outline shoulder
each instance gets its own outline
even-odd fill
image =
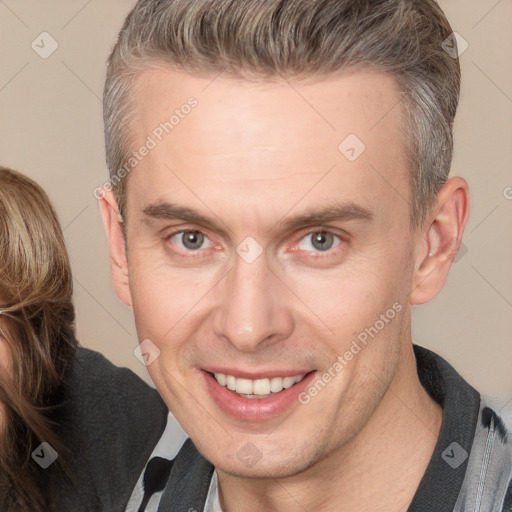
[[[417,363],[418,375],[422,384],[430,395],[443,407],[443,420],[437,444],[427,472],[416,497],[427,511],[432,495],[444,493],[451,510],[458,512],[477,509],[481,512],[512,512],[510,484],[512,476],[512,431],[509,422],[500,412],[502,408],[496,401],[478,392],[446,361],[438,355],[422,347],[414,346]],[[457,450],[457,459],[453,458]]]
[[[494,511],[512,512],[512,449],[511,428],[505,416],[498,413],[500,409],[495,401],[488,397],[482,396],[478,422],[476,426],[473,444],[468,462],[466,476],[459,500],[463,511],[477,505],[482,512]]]
[[[74,490],[71,494],[81,495],[81,500],[89,503],[89,508],[76,510],[99,510],[112,511],[123,510],[126,503],[149,456],[165,428],[168,413],[168,409],[156,390],[152,389],[129,369],[117,367],[98,352],[80,347],[67,371],[63,388],[63,399],[58,415],[60,436],[66,449],[65,457],[70,469],[70,476],[74,483]]]
[[[502,512],[512,512],[512,479],[509,484],[507,494],[505,500],[504,506],[502,510]]]
[[[160,398],[158,392],[150,387],[128,368],[117,367],[101,354],[95,351],[81,347],[78,347],[74,360],[67,373],[65,380],[65,388],[66,396],[75,398],[79,397],[92,405],[104,409],[106,405],[123,411],[128,402],[145,410],[150,410],[154,408],[165,408],[164,402]],[[143,399],[143,403],[137,404],[132,401],[138,398]]]
[[[508,448],[508,456],[505,458],[508,459],[512,469],[512,421],[511,412],[509,409],[508,413],[502,409],[500,409],[500,414],[504,432],[505,436],[504,437],[503,442]],[[512,470],[511,468],[509,477],[509,482],[504,501],[502,512],[512,512]]]
[[[166,406],[156,390],[150,387],[129,369],[117,367],[101,354],[92,350],[80,347],[77,351],[75,358],[67,373],[64,385],[63,422],[74,429],[74,433],[85,439],[93,440],[97,445],[111,451],[115,448],[120,449],[135,442],[134,448],[145,442],[157,441],[165,428],[168,411]]]

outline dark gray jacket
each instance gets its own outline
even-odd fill
[[[130,370],[116,367],[100,354],[81,347],[73,364],[68,369],[64,393],[64,403],[59,414],[61,438],[68,451],[62,455],[69,467],[69,478],[55,471],[54,477],[54,512],[123,512],[133,489],[151,453],[166,425],[168,410],[158,393],[146,384]],[[54,466],[50,466],[46,471],[51,471]]]

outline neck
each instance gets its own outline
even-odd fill
[[[397,372],[383,398],[364,427],[352,440],[301,473],[281,479],[251,479],[235,477],[218,470],[220,497],[224,512],[255,512],[264,509],[270,512],[290,512],[300,510],[311,510],[355,512],[374,511],[377,502],[381,512],[395,512],[407,509],[426,470],[437,441],[442,421],[442,408],[430,397],[421,384],[417,375],[416,362],[411,343],[404,350]]]

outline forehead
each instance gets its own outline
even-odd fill
[[[186,193],[188,201],[194,195],[221,202],[229,193],[231,202],[254,206],[261,203],[280,205],[289,198],[290,204],[307,191],[307,199],[312,202],[345,195],[347,200],[367,201],[372,198],[384,203],[394,200],[393,194],[408,195],[406,160],[401,129],[401,118],[404,108],[396,81],[389,75],[373,72],[356,72],[318,81],[302,82],[282,79],[254,82],[222,76],[194,76],[179,70],[153,70],[144,71],[138,79],[135,91],[132,124],[132,146],[136,150],[151,141],[152,148],[130,175],[131,184],[128,188],[128,203],[134,194],[140,202],[174,199],[173,195]]]
[[[133,93],[134,103],[133,116],[144,132],[151,132],[154,121],[165,122],[177,110],[184,106],[191,97],[197,100],[198,106],[185,124],[196,130],[199,138],[193,144],[215,142],[216,147],[225,140],[217,126],[240,132],[239,142],[254,147],[254,140],[277,143],[275,136],[288,140],[300,134],[332,135],[334,142],[345,133],[356,132],[370,144],[392,125],[396,128],[403,107],[401,103],[402,95],[395,78],[388,74],[368,71],[344,73],[317,81],[310,77],[306,80],[295,80],[278,77],[268,80],[251,81],[227,76],[200,76],[173,69],[149,69],[139,75]],[[173,131],[172,137],[178,141],[182,129]],[[206,138],[212,133],[216,135],[210,139]]]

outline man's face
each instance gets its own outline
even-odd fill
[[[133,305],[139,340],[149,339],[161,352],[148,370],[166,403],[203,454],[216,466],[232,474],[277,477],[301,472],[348,442],[367,423],[399,368],[401,348],[409,334],[409,300],[416,239],[410,227],[410,188],[400,123],[403,108],[395,81],[384,74],[357,72],[310,84],[282,81],[254,83],[221,77],[194,77],[178,71],[151,71],[142,73],[135,93],[133,149],[143,146],[151,135],[156,144],[129,175],[126,212],[130,301]],[[198,101],[194,108],[180,110],[180,120],[168,134],[154,131],[192,96]],[[316,380],[330,373],[330,381],[311,393]],[[238,388],[239,393],[221,385],[212,373],[230,375],[218,379]],[[204,218],[186,219],[176,208],[186,209]],[[332,218],[314,218],[329,210],[336,213]],[[281,388],[305,375],[304,379],[287,388]],[[291,222],[310,214],[305,222]],[[260,398],[239,396],[262,393]],[[298,377],[284,382],[277,377]]]

